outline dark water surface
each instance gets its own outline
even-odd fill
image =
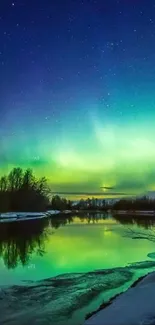
[[[48,278],[52,278],[47,286],[51,290],[47,292],[46,301],[48,295],[48,307],[44,316],[44,324],[66,324],[81,324],[86,314],[98,308],[100,303],[130,286],[138,277],[147,273],[155,269],[155,262],[153,253],[155,250],[155,221],[147,217],[130,218],[126,216],[125,218],[108,215],[98,213],[90,214],[89,213],[84,216],[57,216],[47,219],[42,219],[35,221],[0,224],[0,285],[18,285],[23,283],[28,280],[41,281]],[[16,291],[11,293],[14,295],[19,295],[18,298],[25,303],[25,298]],[[32,318],[32,310],[30,319],[23,324],[27,324],[31,321],[35,324],[36,318]],[[21,320],[16,317],[15,323],[20,325]],[[46,287],[41,285],[39,289],[36,282],[37,290],[42,290]],[[44,313],[37,315],[41,322]],[[34,295],[33,288],[29,297]],[[43,297],[40,304],[44,301]]]

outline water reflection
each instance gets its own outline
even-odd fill
[[[68,224],[73,223],[74,219],[74,217],[69,215],[70,216],[62,215],[55,215],[57,216],[52,216],[49,220],[49,224],[52,228],[57,229],[61,226],[64,226]]]
[[[24,266],[28,264],[32,255],[35,254],[38,256],[43,256],[46,252],[47,244],[51,235],[53,236],[54,229],[56,230],[61,227],[73,224],[73,225],[78,223],[82,227],[83,224],[97,224],[101,225],[107,221],[109,223],[127,225],[137,225],[146,229],[148,229],[155,225],[155,220],[147,217],[137,217],[124,216],[126,217],[118,216],[113,216],[101,213],[88,213],[84,215],[75,216],[67,215],[54,216],[48,219],[43,219],[32,221],[21,222],[15,223],[0,223],[0,255],[7,269],[15,269],[19,265]],[[77,228],[77,232],[81,232]],[[104,232],[105,235],[109,233]],[[72,249],[70,246],[70,250]]]
[[[13,223],[0,223],[0,255],[3,260],[5,265],[8,269],[16,267],[20,262],[24,267],[29,261],[30,256],[35,252],[42,257],[45,251],[45,247],[44,243],[48,235],[46,230],[47,224],[47,219],[41,219],[36,222],[32,221]]]
[[[93,223],[97,223],[102,220],[105,220],[110,218],[111,220],[111,216],[107,213],[103,213],[97,212],[96,213],[92,212],[87,212],[89,213],[85,213],[85,215],[83,215],[79,216],[80,221],[83,222],[87,221],[88,224],[92,222]]]
[[[147,217],[141,216],[133,216],[127,215],[123,216],[119,215],[113,215],[114,219],[123,225],[136,225],[143,228],[148,229],[153,228],[151,227],[155,226],[155,218],[153,218],[146,216]]]
[[[65,226],[67,224],[73,223],[73,217],[69,216],[60,216],[56,216],[49,219],[39,219],[34,221],[30,221],[13,223],[0,223],[0,256],[3,260],[5,265],[8,269],[16,268],[19,263],[24,266],[28,264],[30,259],[31,255],[35,253],[39,256],[43,256],[45,253],[46,242],[52,233],[52,228],[57,229],[61,226]]]

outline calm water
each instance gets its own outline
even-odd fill
[[[141,238],[141,233],[144,237],[153,233],[155,228],[154,221],[146,217],[144,220],[139,218],[127,221],[127,218],[118,220],[111,216],[107,216],[99,214],[87,214],[86,216],[64,217],[57,217],[47,220],[39,220],[34,222],[7,224],[0,224],[0,284],[17,284],[23,280],[39,280],[66,273],[82,272],[86,272],[95,270],[126,266],[130,263],[147,260],[151,260],[147,256],[148,253],[155,251],[155,242]],[[134,240],[131,235],[138,234],[139,237]]]
[[[86,314],[97,309],[101,303],[130,286],[139,276],[144,275],[155,269],[155,260],[148,257],[148,254],[155,252],[155,221],[148,218],[119,218],[96,213],[83,216],[75,216],[66,218],[66,216],[57,216],[50,219],[8,224],[0,224],[0,285],[9,284],[21,284],[23,280],[39,280],[59,276],[50,282],[52,286],[48,294],[49,299],[44,317],[48,315],[48,323],[50,319],[54,325],[69,325],[74,324],[79,325],[83,323]],[[22,306],[22,296],[17,300],[21,299],[19,308],[23,310]],[[39,311],[43,302],[42,299],[37,308]],[[18,314],[12,317],[17,317],[16,325],[19,323]],[[25,299],[24,297],[23,304],[25,307]],[[54,294],[54,298],[49,296]],[[32,299],[32,304],[36,301]],[[36,310],[36,306],[34,306],[35,314]],[[91,272],[97,270],[98,272]]]

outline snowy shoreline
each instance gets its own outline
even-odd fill
[[[0,223],[13,222],[25,221],[30,220],[35,220],[40,219],[47,218],[51,216],[60,214],[62,213],[67,215],[68,214],[72,213],[72,211],[68,210],[63,211],[55,210],[48,210],[50,211],[42,212],[14,212],[0,213]]]
[[[87,316],[84,325],[137,325],[141,324],[150,325],[154,325],[155,323],[155,271],[143,276],[136,281],[128,290],[115,296],[108,302],[101,305],[97,311],[92,313]]]
[[[155,216],[155,211],[153,210],[134,210],[136,211],[128,210],[116,210],[112,211],[117,215],[121,215],[123,216],[127,215],[132,216]]]

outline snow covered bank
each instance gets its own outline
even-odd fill
[[[155,324],[155,272],[152,272],[139,282],[136,286],[129,289],[124,293],[123,293],[114,299],[111,304],[100,311],[89,319],[83,324],[88,325],[141,325],[139,324],[151,325]]]
[[[62,213],[58,210],[49,210],[45,213],[50,216],[53,215],[59,214]]]
[[[41,219],[46,217],[48,216],[44,213],[32,212],[17,212],[13,213],[9,212],[11,213],[4,213],[0,214],[0,223],[13,222],[17,222],[21,221],[32,220]]]
[[[30,220],[34,220],[43,218],[48,217],[55,215],[62,214],[69,214],[73,212],[70,210],[66,210],[62,212],[58,210],[48,210],[48,211],[44,213],[38,212],[16,212],[0,213],[0,223],[11,222],[23,221]]]
[[[0,218],[17,218],[17,214],[15,213],[1,213],[0,216]]]
[[[49,210],[45,213],[50,216],[51,215],[64,214],[69,214],[73,212],[70,210],[58,211],[60,210]]]
[[[0,214],[0,218],[12,218],[19,217],[17,218],[30,217],[38,217],[46,215],[44,214],[46,213],[30,212],[10,212],[8,213],[2,213]]]
[[[153,210],[137,210],[133,211],[127,210],[117,210],[113,212],[117,215],[122,215],[122,216],[126,215],[133,216],[155,216],[155,211]]]

